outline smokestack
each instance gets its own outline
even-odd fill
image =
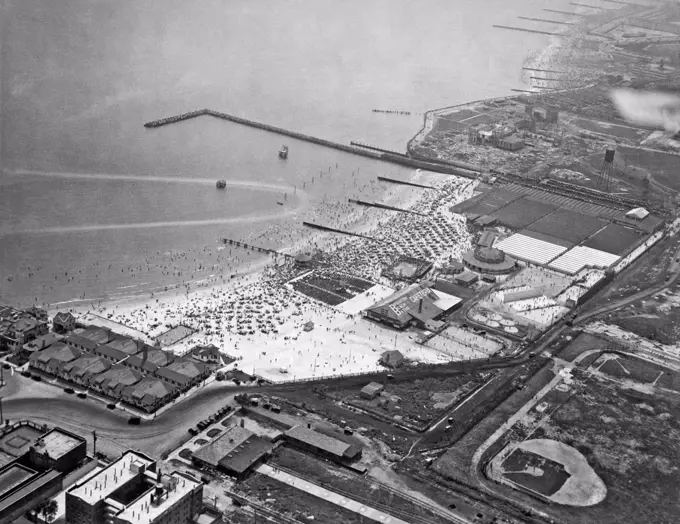
[[[419,302],[419,306],[418,313],[422,313],[422,311],[423,299],[420,299]]]

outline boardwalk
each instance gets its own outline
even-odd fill
[[[315,496],[354,512],[372,520],[386,524],[410,524],[405,521],[353,500],[345,497],[339,494],[316,485],[305,480],[274,468],[264,463],[255,470],[261,474],[266,475],[274,479],[306,492]]]

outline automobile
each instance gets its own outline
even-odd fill
[[[528,357],[530,358],[534,358],[536,356],[535,352],[531,351],[533,352],[529,352]]]
[[[108,403],[110,404],[107,404],[107,409],[112,410],[114,410],[116,407],[116,405],[112,403]]]
[[[198,434],[198,431],[194,428],[189,428],[188,433],[194,436]]]
[[[7,363],[3,363],[3,369],[9,369],[12,367]]]
[[[141,418],[139,417],[130,417],[128,420],[128,424],[133,425],[140,425],[141,421]]]
[[[445,428],[445,432],[447,432],[451,430],[452,428],[452,426],[451,425],[447,425]]]
[[[389,374],[386,376],[388,380],[393,380],[394,378],[395,377],[391,374]]]
[[[87,398],[87,395],[88,394],[80,392],[82,393],[77,393],[77,397],[83,399]]]
[[[72,388],[68,387],[66,387],[65,389],[64,387],[64,392],[68,394],[74,394],[75,392]]]

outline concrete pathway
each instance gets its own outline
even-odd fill
[[[326,489],[298,477],[276,469],[266,464],[256,467],[256,471],[267,476],[301,490],[332,503],[359,514],[375,521],[387,524],[410,524],[396,517],[395,517]]]

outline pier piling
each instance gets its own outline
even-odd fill
[[[564,36],[559,33],[545,31],[514,27],[510,26],[500,25],[494,24],[493,27],[498,28],[510,30],[526,32],[531,33],[548,35],[555,36]]]

